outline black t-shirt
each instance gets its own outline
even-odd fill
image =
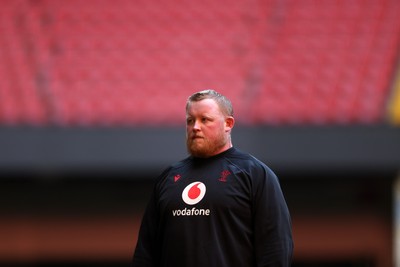
[[[133,267],[233,267],[290,266],[293,248],[290,215],[276,175],[263,163],[252,156],[235,148],[231,148],[220,154],[206,159],[189,157],[169,167],[159,177],[144,215],[133,260]]]

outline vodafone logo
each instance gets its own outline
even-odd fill
[[[196,181],[192,183],[185,187],[185,188],[182,193],[182,198],[185,203],[189,205],[194,205],[198,203],[202,200],[205,195],[206,191],[206,186],[201,182]]]
[[[205,195],[206,191],[206,185],[201,182],[196,181],[192,183],[185,187],[185,188],[182,193],[182,198],[185,203],[189,205],[194,205],[198,203],[202,200]],[[211,212],[210,209],[199,209],[195,207],[189,208],[185,207],[184,209],[180,209],[172,210],[172,215],[175,217],[198,216],[210,216]]]

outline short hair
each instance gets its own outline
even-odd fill
[[[190,103],[200,101],[206,99],[213,99],[218,105],[223,114],[227,116],[233,116],[233,107],[231,102],[228,98],[212,89],[207,89],[195,93],[188,98],[186,104],[186,111],[188,111]]]

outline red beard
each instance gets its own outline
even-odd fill
[[[204,137],[199,137],[195,138],[191,137],[188,137],[186,141],[187,147],[188,152],[193,156],[197,157],[201,157],[203,158],[212,156],[218,153],[219,150],[224,147],[227,141],[226,141],[224,136],[220,134],[215,140],[211,140]]]

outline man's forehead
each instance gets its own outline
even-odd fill
[[[202,113],[206,113],[211,114],[220,113],[220,110],[218,104],[212,99],[203,99],[203,100],[192,102],[188,105],[188,107],[187,114]]]

